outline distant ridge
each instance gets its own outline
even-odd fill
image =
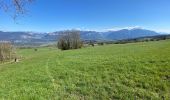
[[[115,31],[98,32],[96,31],[80,31],[80,35],[82,40],[90,40],[101,41],[103,40],[108,41],[112,41],[125,39],[140,38],[138,37],[153,36],[160,35],[160,33],[154,31],[143,29],[138,28],[135,28],[131,29],[123,29]],[[42,43],[53,42],[57,40],[58,36],[61,31],[59,31],[48,33],[24,32],[6,32],[0,31],[0,40],[9,41],[20,43]]]

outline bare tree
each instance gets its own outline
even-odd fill
[[[73,49],[77,49],[82,47],[82,43],[80,39],[80,32],[76,30],[70,30],[66,31],[60,32],[59,36],[60,34],[58,41],[58,48],[64,50]]]
[[[14,14],[12,15],[15,20],[16,18],[17,17],[20,15],[22,15],[26,14],[27,10],[26,11],[26,6],[34,1],[35,0],[0,0],[0,9],[6,12],[10,12]]]
[[[9,59],[13,58],[12,51],[12,44],[10,42],[6,41],[1,41],[0,44],[0,61],[11,60]]]

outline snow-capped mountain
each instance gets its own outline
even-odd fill
[[[123,29],[115,31],[98,32],[96,31],[80,31],[80,36],[82,40],[110,40],[117,40],[128,39],[141,37],[150,36],[160,35],[160,33],[154,31],[143,29],[138,28],[135,28],[131,29]],[[29,42],[33,42],[31,41],[38,42],[47,42],[56,41],[58,37],[60,32],[63,32],[61,31],[54,32],[48,33],[44,33],[28,32],[6,32],[0,31],[0,40],[3,41],[3,40],[7,41],[11,41],[16,42],[14,41]]]

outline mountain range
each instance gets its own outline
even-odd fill
[[[154,31],[143,29],[137,28],[133,28],[135,29],[123,29],[115,31],[98,32],[96,31],[80,31],[80,36],[82,40],[90,40],[101,41],[103,40],[108,41],[112,41],[125,39],[140,38],[138,37],[153,36],[160,35],[160,33]],[[0,41],[11,41],[15,43],[45,43],[57,41],[58,36],[61,31],[54,32],[48,33],[29,32],[6,32],[0,31]]]

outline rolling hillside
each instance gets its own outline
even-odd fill
[[[55,48],[39,48],[37,52],[34,51],[34,49],[19,49],[17,54],[24,57],[20,62],[16,63],[12,63],[0,64],[0,99],[5,99],[28,100],[33,99],[31,100],[58,99],[77,100],[82,99],[93,100],[95,99],[100,100],[104,100],[111,99],[115,100],[119,99],[124,100],[130,99],[159,100],[163,98],[166,100],[170,97],[170,51],[170,40],[165,41],[147,42],[124,44],[120,44],[100,46],[84,48],[76,50],[61,51]]]

